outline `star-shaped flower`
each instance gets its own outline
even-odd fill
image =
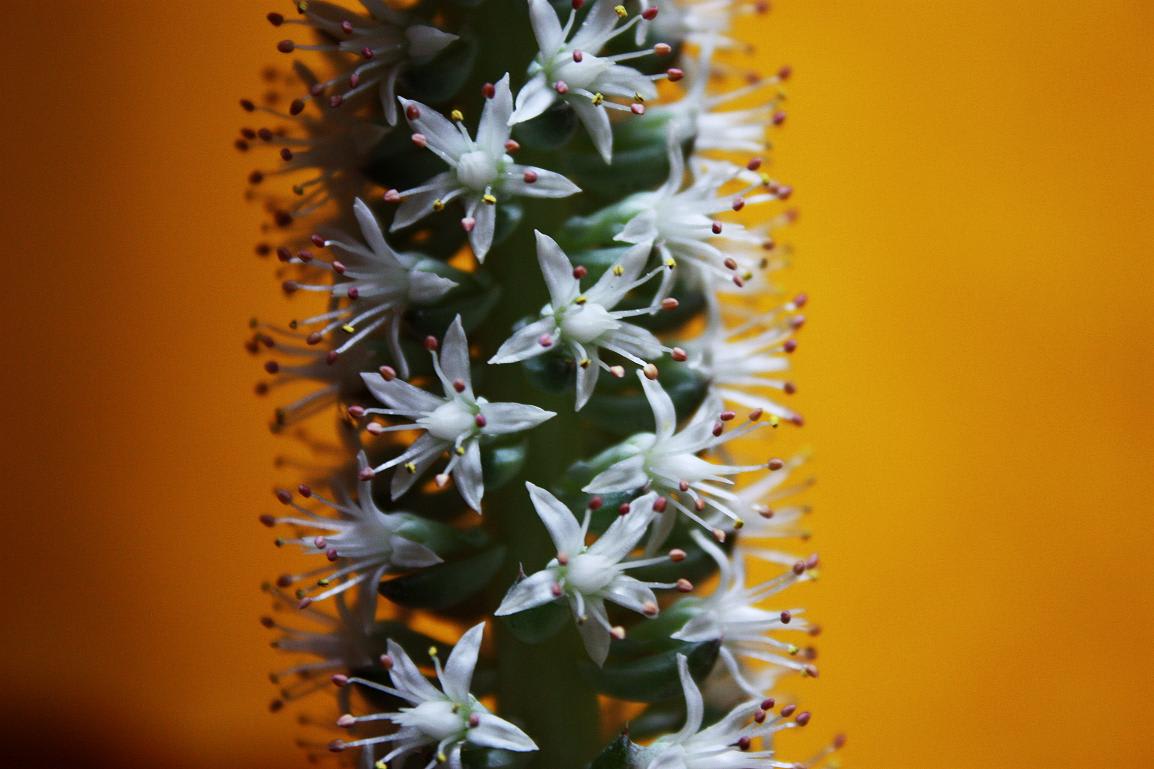
[[[357,716],[346,714],[337,722],[340,727],[353,727],[363,722],[388,721],[397,727],[392,733],[351,741],[336,741],[331,746],[334,751],[385,744],[392,747],[377,763],[383,765],[415,751],[430,747],[434,749],[434,759],[429,765],[445,764],[451,769],[462,769],[461,752],[465,744],[518,752],[536,751],[538,747],[527,734],[511,723],[490,712],[470,691],[485,626],[484,621],[465,633],[454,647],[442,668],[434,649],[433,657],[440,689],[431,684],[401,646],[390,640],[387,654],[380,660],[389,672],[390,684],[386,685],[359,678],[335,678],[339,684],[357,684],[398,698],[410,704],[396,711]]]
[[[671,638],[688,642],[721,641],[720,657],[727,670],[737,684],[751,696],[758,696],[760,692],[750,682],[742,662],[766,663],[814,677],[819,673],[810,661],[796,659],[801,650],[796,645],[778,640],[770,634],[787,630],[805,632],[810,628],[802,615],[803,609],[770,610],[759,608],[757,604],[798,582],[814,578],[811,572],[818,564],[816,556],[797,561],[783,575],[759,584],[747,585],[742,556],[730,558],[699,532],[693,532],[694,540],[717,563],[719,570],[719,584],[713,593],[702,601],[691,606],[691,617]]]
[[[435,211],[440,211],[454,198],[461,197],[465,206],[465,217],[461,220],[477,259],[483,262],[494,238],[497,206],[501,200],[518,196],[544,198],[564,198],[581,190],[568,179],[552,171],[514,163],[509,151],[516,146],[510,142],[509,118],[513,110],[508,73],[494,87],[483,108],[476,139],[472,138],[462,124],[459,113],[454,113],[455,124],[422,103],[401,98],[405,115],[413,131],[413,143],[427,148],[443,160],[451,169],[433,177],[423,185],[403,191],[389,190],[384,199],[401,204],[390,229],[396,230],[407,226]]]
[[[584,3],[577,1],[563,28],[549,0],[529,0],[530,19],[540,51],[529,67],[529,79],[518,93],[515,110],[510,118],[512,123],[524,122],[540,115],[557,101],[562,101],[573,109],[606,163],[611,161],[613,138],[607,108],[643,115],[645,102],[658,96],[653,81],[670,75],[648,76],[618,62],[651,54],[649,49],[602,57],[598,55],[608,42],[643,20],[652,19],[657,13],[647,11],[618,26],[618,21],[627,14],[623,7],[604,0],[598,0],[577,29],[573,31],[576,11]],[[613,101],[606,97],[616,97],[631,101],[630,107]],[[671,70],[673,77],[680,77],[680,70]],[[668,51],[668,46],[657,46],[661,51]]]
[[[292,24],[305,26],[331,42],[300,44],[288,39],[280,41],[277,47],[283,54],[303,50],[335,54],[334,61],[347,61],[349,56],[357,63],[329,81],[311,84],[308,95],[293,102],[289,110],[295,115],[302,110],[307,99],[316,98],[336,89],[329,97],[328,105],[335,108],[363,93],[376,90],[387,122],[391,125],[396,123],[395,87],[398,77],[410,65],[430,61],[458,37],[429,25],[416,23],[416,19],[408,14],[391,8],[382,0],[360,0],[368,15],[362,15],[328,2],[294,1],[298,18],[287,18],[279,13],[268,13],[268,20],[276,27]],[[343,90],[336,88],[343,84],[348,86]]]
[[[750,230],[736,222],[724,222],[717,218],[719,214],[788,197],[790,190],[756,174],[761,162],[754,159],[746,169],[735,169],[727,163],[697,163],[692,183],[685,187],[685,162],[683,148],[671,131],[667,142],[670,173],[666,182],[656,191],[634,194],[621,203],[621,208],[635,212],[614,240],[634,244],[647,243],[657,250],[664,265],[672,269],[684,262],[692,268],[691,277],[709,287],[718,282],[730,282],[743,286],[760,267],[760,258],[753,258],[747,253],[763,247],[768,237],[759,230]],[[672,289],[675,270],[671,269],[663,278],[658,297],[667,296]],[[746,181],[746,187],[732,193],[722,193],[732,181]],[[726,244],[725,251],[717,245],[718,240]]]
[[[771,710],[776,704],[773,699],[756,699],[740,704],[714,724],[702,729],[705,712],[701,693],[689,672],[685,655],[677,655],[677,662],[686,705],[686,721],[681,730],[674,734],[661,737],[642,750],[638,766],[644,769],[782,769],[786,767],[800,767],[804,769],[815,766],[845,741],[839,739],[808,762],[788,764],[777,757],[771,746],[772,737],[781,731],[806,725],[811,720],[808,711],[795,714],[796,708],[790,704],[782,707],[780,716]],[[753,749],[753,742],[759,739],[763,741],[761,749]]]
[[[605,605],[607,601],[651,617],[658,615],[658,604],[652,588],[676,588],[686,593],[693,586],[685,580],[674,583],[643,582],[625,574],[626,570],[663,563],[675,556],[627,560],[648,528],[658,496],[650,493],[628,504],[622,513],[592,545],[585,545],[592,512],[589,508],[580,526],[566,506],[546,490],[526,481],[533,505],[557,549],[557,556],[542,570],[522,579],[511,588],[495,613],[499,616],[517,613],[564,598],[569,603],[587,652],[596,664],[602,665],[608,655],[611,638],[624,638],[624,629],[610,625]]]
[[[296,544],[307,552],[325,555],[330,564],[301,574],[281,576],[277,586],[284,588],[296,583],[313,582],[309,589],[321,589],[319,594],[308,596],[308,589],[297,590],[301,608],[345,591],[363,582],[375,585],[389,571],[421,568],[442,562],[436,553],[412,537],[421,529],[421,520],[410,513],[384,513],[373,502],[371,483],[366,477],[368,461],[363,451],[357,457],[361,478],[356,499],[331,501],[315,493],[310,487],[302,485],[298,490],[302,497],[313,500],[337,513],[339,517],[321,515],[297,502],[288,490],[277,490],[278,499],[295,510],[298,515],[285,517],[262,516],[262,522],[269,526],[280,524],[296,527],[300,535],[290,539],[278,539],[277,545]]]
[[[601,358],[602,350],[612,352],[641,367],[668,350],[649,330],[623,321],[627,318],[652,313],[657,306],[631,310],[613,310],[629,291],[644,283],[662,268],[643,277],[639,276],[648,258],[649,248],[644,245],[632,248],[588,290],[582,291],[580,282],[586,271],[581,267],[575,268],[555,241],[541,232],[536,232],[538,262],[550,296],[550,302],[540,312],[540,319],[526,325],[514,333],[488,362],[492,364],[512,363],[545,353],[558,344],[568,347],[577,363],[576,382],[577,386],[576,409],[580,410],[593,394],[601,368],[622,377],[621,367],[608,365]]]
[[[458,315],[446,332],[438,359],[435,339],[427,340],[436,374],[443,388],[444,396],[437,396],[403,381],[387,366],[379,373],[366,373],[361,375],[368,388],[387,408],[349,409],[353,415],[377,414],[408,419],[414,423],[388,426],[370,425],[370,432],[379,433],[408,430],[426,431],[406,451],[361,475],[366,476],[398,466],[403,469],[395,472],[391,484],[391,495],[396,500],[446,451],[452,453],[448,466],[435,479],[443,487],[451,476],[469,508],[480,511],[484,488],[481,463],[480,442],[482,437],[509,434],[532,429],[556,414],[536,406],[517,403],[493,403],[473,394],[468,343]]]
[[[596,494],[625,492],[649,488],[668,497],[669,503],[655,525],[647,547],[650,552],[661,546],[674,526],[678,511],[717,536],[725,535],[702,516],[708,510],[729,519],[737,529],[743,524],[730,504],[736,495],[724,487],[733,483],[728,476],[764,469],[764,465],[744,466],[713,463],[699,456],[759,427],[760,413],[754,412],[748,422],[730,432],[724,432],[725,423],[735,418],[735,413],[718,410],[716,402],[706,401],[682,431],[678,432],[676,412],[672,401],[659,383],[638,372],[638,377],[654,415],[657,432],[636,434],[620,446],[623,458],[593,478],[582,490]]]
[[[310,283],[287,281],[284,288],[290,291],[302,290],[327,293],[335,300],[348,302],[345,306],[299,321],[298,326],[324,325],[307,336],[308,343],[315,344],[338,328],[350,336],[334,349],[339,355],[384,326],[393,360],[402,377],[408,377],[408,366],[399,342],[403,313],[411,307],[430,304],[441,298],[458,283],[430,270],[440,263],[417,254],[397,252],[388,244],[372,211],[359,197],[352,207],[363,239],[363,244],[344,237],[325,239],[315,236],[314,245],[334,249],[341,258],[325,264],[308,252],[308,264],[323,263],[336,277],[336,282]]]

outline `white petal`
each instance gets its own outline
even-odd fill
[[[406,36],[408,40],[408,54],[410,58],[417,60],[431,58],[436,55],[454,41],[458,39],[458,36],[438,29],[434,27],[423,25],[414,25],[406,28]]]
[[[480,405],[481,413],[486,417],[487,425],[481,430],[484,435],[499,435],[520,432],[531,429],[555,416],[555,412],[545,410],[533,405],[514,403],[486,403]]]
[[[458,285],[454,280],[423,269],[419,263],[410,273],[409,299],[416,304],[429,304],[441,298],[450,290]]]
[[[467,631],[453,648],[444,666],[441,681],[444,692],[456,703],[468,703],[472,676],[476,665],[485,626],[483,621]]]
[[[514,165],[509,167],[509,175],[503,183],[503,189],[507,192],[519,196],[541,198],[563,198],[580,192],[582,190],[566,177],[558,173],[536,167],[519,165]],[[524,181],[524,175],[528,170],[536,174],[536,180],[531,183]]]
[[[427,146],[443,158],[455,160],[470,149],[468,141],[452,122],[432,108],[419,102],[398,97],[405,109],[406,117],[414,132],[424,135],[427,141]],[[417,119],[408,119],[409,107],[415,107],[419,113]]]
[[[578,366],[576,377],[576,401],[575,410],[579,411],[594,393],[600,372],[599,356],[595,350],[587,355],[589,362],[585,367]]]
[[[615,563],[626,557],[639,543],[654,516],[653,504],[657,497],[656,493],[651,492],[630,503],[630,512],[622,516],[616,516],[606,531],[590,548],[590,552],[601,555]]]
[[[672,401],[658,381],[649,379],[644,376],[644,372],[639,370],[637,374],[654,415],[656,424],[657,446],[669,439],[673,434],[676,428],[676,412]]]
[[[557,583],[556,575],[550,570],[546,569],[535,573],[523,579],[511,587],[495,612],[494,616],[503,616],[516,613],[550,603],[558,599],[553,592],[553,588]]]
[[[520,752],[536,751],[538,747],[526,733],[509,722],[491,713],[478,713],[480,721],[478,725],[469,729],[466,737],[467,741],[482,746]]]
[[[552,7],[546,0],[529,0],[529,11],[532,28],[540,50],[547,57],[556,53],[563,43],[563,30],[559,19]]]
[[[398,535],[389,538],[389,544],[392,550],[391,564],[403,568],[422,568],[443,562],[441,558],[427,546]]]
[[[685,759],[685,753],[678,745],[672,745],[665,748],[646,765],[645,769],[688,769]]]
[[[433,212],[433,202],[439,198],[445,197],[455,186],[455,182],[451,172],[445,171],[429,179],[427,183],[410,191],[401,192],[402,199],[389,230],[395,231],[411,224],[423,218]]]
[[[605,599],[639,613],[645,613],[647,606],[657,606],[657,600],[653,590],[637,579],[623,575],[615,579],[606,590]]]
[[[589,599],[586,604],[588,616],[586,621],[577,625],[579,632],[586,650],[593,662],[600,667],[604,664],[610,649],[611,638],[609,630],[595,617],[599,616],[607,622],[607,617],[603,603],[599,600]]]
[[[622,268],[622,275],[616,275],[613,269],[606,270],[594,285],[585,293],[589,300],[611,309],[617,305],[628,291],[632,283],[637,279],[648,260],[651,249],[649,243],[641,243],[626,250],[617,264]]]
[[[593,478],[582,490],[591,493],[609,493],[630,491],[640,488],[646,484],[648,478],[644,470],[645,457],[641,455],[635,455],[613,465]]]
[[[441,699],[442,695],[436,688],[429,683],[409,657],[402,647],[390,639],[387,644],[388,652],[393,664],[389,674],[394,687],[411,695],[411,700],[415,704],[425,701]]]
[[[484,489],[479,441],[470,439],[465,446],[465,453],[457,463],[452,472],[453,479],[461,496],[470,509],[480,512]]]
[[[357,220],[362,234],[366,243],[375,255],[382,255],[395,262],[393,251],[386,242],[378,222],[370,209],[359,197],[354,200],[354,214]]]
[[[589,11],[580,28],[569,42],[568,48],[586,51],[596,54],[603,46],[615,27],[619,20],[614,8],[615,4],[605,0],[601,0]]]
[[[572,263],[554,239],[535,229],[537,255],[539,266],[550,296],[552,306],[557,307],[569,304],[579,294],[579,280],[574,276]]]
[[[405,494],[430,466],[436,462],[440,455],[450,444],[434,438],[425,433],[412,444],[405,454],[412,453],[411,460],[414,466],[414,472],[410,472],[402,466],[396,467],[390,485],[390,494],[392,499],[397,499]]]
[[[648,208],[632,218],[618,234],[613,237],[615,241],[638,244],[651,244],[659,235],[656,212],[652,208]]]
[[[555,336],[557,329],[555,321],[551,318],[545,318],[526,325],[517,331],[504,342],[488,363],[493,364],[504,364],[516,362],[545,353],[551,348],[542,347],[538,340],[544,335]]]
[[[505,145],[510,133],[508,125],[513,109],[513,103],[509,85],[509,76],[507,72],[495,85],[495,93],[493,97],[484,101],[476,139],[476,144],[492,158],[500,159],[506,154]]]
[[[558,94],[546,81],[543,73],[538,73],[523,85],[516,97],[516,107],[509,120],[510,125],[525,122],[542,114],[557,100]]]
[[[475,224],[469,235],[470,244],[478,261],[482,264],[493,242],[495,230],[496,206],[481,202],[474,207],[472,214],[475,220]]]
[[[684,179],[685,170],[683,149],[675,133],[671,130],[667,135],[667,156],[669,168],[669,174],[665,183],[657,193],[662,196],[670,196],[681,189]]]
[[[706,613],[702,613],[690,618],[678,631],[670,636],[674,639],[689,642],[700,642],[716,640],[721,636],[721,630],[719,624],[712,616]]]
[[[678,654],[677,659],[678,669],[687,711],[685,726],[671,739],[681,742],[696,734],[700,728],[704,712],[702,694],[689,672],[687,659],[684,655]]]
[[[448,380],[445,384],[447,388],[446,393],[447,397],[454,391],[453,383],[459,380],[465,384],[464,395],[472,400],[470,357],[467,339],[462,324],[460,315],[456,315],[442,339],[439,361],[443,372]]]
[[[374,397],[392,409],[403,411],[416,417],[433,411],[444,403],[443,398],[436,396],[397,378],[387,381],[378,373],[361,373],[362,379]]]
[[[576,556],[584,545],[581,527],[570,510],[548,491],[530,482],[526,482],[531,500],[538,515],[545,526],[558,552],[570,556]]]
[[[566,101],[574,110],[588,133],[596,148],[606,164],[611,163],[612,154],[613,136],[609,119],[605,108],[593,105],[591,101],[581,96],[576,96]],[[603,0],[598,5],[605,4]]]

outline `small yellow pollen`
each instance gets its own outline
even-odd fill
[[[427,652],[429,657],[436,657],[438,654],[438,648],[434,645],[429,647]]]
[[[450,116],[453,121],[460,122],[464,120],[463,114],[460,109],[455,109],[451,111]]]
[[[624,273],[624,268],[620,265],[614,265],[612,269],[613,276],[621,277]]]
[[[404,465],[405,470],[411,474],[415,474],[416,470],[416,466],[414,462],[409,462]]]
[[[317,585],[320,587],[325,587],[329,585],[331,580],[328,578],[322,578],[317,581]]]
[[[432,207],[435,212],[440,212],[444,210],[445,204],[440,198],[433,200]]]
[[[739,530],[743,528],[745,524],[744,520],[740,518],[734,519],[734,529]]]
[[[762,184],[768,186],[772,184],[772,179],[767,173],[763,172],[758,175]]]
[[[464,456],[466,452],[465,448],[463,446],[460,446],[456,447],[455,452],[458,456]]]
[[[642,94],[634,92],[633,100],[634,102],[643,104],[646,100]]]
[[[302,185],[297,184],[292,186],[293,193],[299,196],[304,196],[305,191]]]
[[[583,369],[588,368],[592,361],[588,358],[584,358],[579,361],[579,366]]]
[[[780,419],[775,415],[771,415],[769,418],[769,423],[771,427],[776,428],[780,425]]]
[[[354,333],[355,327],[351,324],[345,324],[341,326],[341,330],[347,333]]]
[[[791,644],[787,646],[787,651],[789,655],[793,656],[797,654],[800,650],[796,645]]]
[[[493,195],[487,192],[482,198],[483,202],[489,205],[495,205],[497,202],[497,198]]]
[[[613,8],[615,12],[619,18],[625,18],[628,16],[628,12],[623,5],[617,5]]]
[[[437,753],[436,757],[437,763],[444,763],[447,761],[447,757],[443,751]]]
[[[588,301],[586,295],[579,295],[574,299],[574,303],[578,305],[583,305]]]
[[[603,93],[597,92],[592,95],[591,99],[593,106],[599,106],[604,102],[604,98]]]
[[[388,765],[384,759],[379,759],[374,765],[376,769],[388,769]]]
[[[671,269],[675,268],[677,265],[676,260],[670,257],[665,260],[665,266]]]

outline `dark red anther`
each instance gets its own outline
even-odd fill
[[[467,386],[463,379],[457,378],[452,381],[452,386],[455,392],[459,393],[463,393]]]
[[[796,712],[796,704],[788,704],[782,708],[780,712],[782,717],[788,718],[793,715],[794,712]]]
[[[271,374],[275,374],[279,372],[280,368],[279,363],[270,360],[265,362],[264,369],[267,373]]]
[[[660,496],[655,499],[653,506],[653,510],[658,513],[664,513],[667,508],[668,501],[666,497]]]
[[[793,353],[797,348],[798,344],[796,340],[791,338],[787,340],[783,345],[784,352],[789,353]]]
[[[476,426],[483,429],[487,426],[487,421],[486,417],[482,414],[476,414],[474,421]]]
[[[758,157],[754,157],[746,164],[746,168],[750,171],[754,171],[755,172],[759,170],[763,162],[762,158]]]
[[[714,222],[711,226],[711,230],[714,235],[721,235],[723,228],[721,222]]]
[[[789,65],[785,65],[780,68],[777,73],[778,79],[783,80],[788,80],[792,74],[792,69]]]
[[[783,124],[786,120],[786,113],[783,111],[776,111],[772,117],[772,121],[775,126],[779,126]]]
[[[277,50],[285,54],[292,53],[295,48],[294,42],[290,40],[282,40],[277,45]]]
[[[589,501],[587,505],[588,509],[595,511],[601,508],[603,504],[603,499],[599,496],[593,496]]]
[[[677,82],[684,78],[684,72],[679,68],[669,68],[666,73],[668,78],[671,82]]]
[[[328,352],[325,357],[326,364],[331,366],[335,364],[339,358],[339,353],[334,350]]]
[[[274,494],[279,502],[286,505],[292,501],[292,493],[286,489],[275,489]]]
[[[495,85],[489,81],[483,84],[481,91],[484,99],[493,99],[496,93]]]
[[[796,393],[796,385],[791,382],[785,382],[783,386],[783,391],[788,395],[792,395]]]
[[[658,7],[654,6],[650,6],[643,10],[641,15],[643,19],[647,21],[651,21],[657,17],[659,11]]]
[[[623,516],[630,512],[630,505],[628,502],[624,502],[619,505],[618,510],[618,515]]]
[[[784,461],[779,458],[771,458],[767,464],[768,469],[772,471],[776,471],[782,469],[784,466]]]
[[[312,491],[311,487],[306,484],[298,484],[298,492],[302,497],[309,498],[312,496]]]
[[[349,299],[355,300],[359,298],[359,289],[355,286],[349,288],[346,293]]]
[[[811,714],[807,711],[803,711],[796,716],[795,721],[798,725],[804,727],[810,722],[811,718]]]
[[[417,120],[420,116],[420,109],[414,104],[411,103],[405,107],[405,112],[406,118],[410,120]]]
[[[434,336],[430,335],[425,337],[423,341],[423,345],[426,350],[432,351],[436,351],[439,347],[438,340]]]
[[[285,20],[283,14],[275,12],[271,12],[266,15],[266,19],[275,27],[281,26]]]
[[[787,610],[784,610],[779,614],[780,620],[783,624],[788,624],[791,622],[792,618],[791,612]]]
[[[538,179],[538,175],[536,171],[530,169],[525,171],[523,175],[523,179],[525,183],[531,184],[535,183]]]
[[[752,744],[752,741],[750,737],[743,735],[738,740],[737,745],[738,749],[744,752],[749,750]]]
[[[247,99],[240,99],[240,105],[244,111],[249,112],[253,112],[255,109],[255,104],[251,100]]]
[[[341,21],[340,26],[342,30],[345,34],[352,34],[353,30],[353,26],[351,22],[347,19]]]
[[[249,183],[253,185],[259,184],[263,181],[264,177],[263,173],[258,170],[254,170],[249,174],[248,179]]]
[[[305,103],[303,99],[297,98],[290,103],[289,111],[290,115],[295,116],[300,114],[305,109]]]
[[[588,270],[584,265],[579,265],[573,268],[572,273],[573,277],[578,280],[583,279],[588,274]]]
[[[776,703],[775,698],[765,698],[760,704],[760,709],[763,711],[767,711],[771,710],[775,707]]]

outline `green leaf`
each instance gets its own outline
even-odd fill
[[[468,769],[519,769],[528,765],[534,755],[530,752],[520,753],[506,750],[487,748],[468,747],[461,752],[462,765]]]
[[[613,660],[616,655],[612,655],[603,668],[599,668],[589,660],[583,660],[579,663],[583,674],[592,686],[602,693],[620,699],[639,702],[657,702],[682,695],[676,659],[678,654],[684,654],[687,658],[691,675],[696,681],[700,681],[712,670],[720,649],[720,640],[699,643],[683,642],[673,649],[644,657],[622,661]]]
[[[548,109],[541,115],[533,119],[517,125],[514,130],[514,138],[526,148],[532,150],[555,150],[568,142],[576,131],[577,119],[574,113],[568,106],[558,103]]]
[[[481,591],[493,577],[503,562],[506,548],[501,545],[460,560],[435,565],[414,573],[382,582],[379,591],[382,595],[398,605],[413,608],[440,610],[455,606]]]
[[[523,440],[512,444],[485,447],[482,453],[482,469],[486,490],[494,491],[502,487],[519,475],[524,467],[527,447]]]
[[[425,103],[444,103],[456,94],[466,83],[472,73],[477,54],[477,44],[473,39],[460,38],[445,49],[431,61],[412,67],[407,71],[404,78],[408,86],[405,96]]]

